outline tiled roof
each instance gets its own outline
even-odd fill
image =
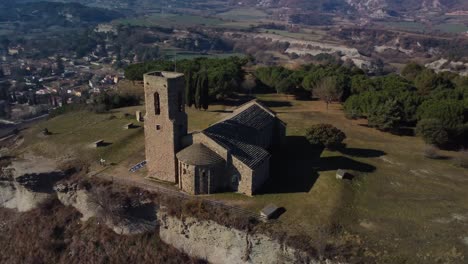
[[[239,112],[234,112],[233,116],[209,127],[203,133],[231,152],[231,154],[237,158],[249,167],[254,168],[270,155],[266,150],[261,147],[256,145],[256,139],[262,136],[262,129],[266,127],[275,121],[275,116],[264,108],[254,101],[245,106],[245,109]]]
[[[177,159],[187,164],[194,165],[211,165],[218,164],[224,162],[224,159],[216,153],[204,145],[203,144],[195,143],[188,147],[177,153]]]

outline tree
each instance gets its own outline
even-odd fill
[[[204,110],[208,109],[209,101],[209,96],[208,77],[206,71],[204,71],[197,74],[196,88],[195,95],[195,106],[198,110],[203,108]]]
[[[193,84],[194,82],[192,76],[193,74],[191,70],[188,70],[185,74],[185,93],[186,105],[190,107],[194,104],[194,93]]]
[[[11,42],[8,38],[4,37],[3,36],[0,40],[0,48],[6,51],[7,51],[9,46]]]
[[[434,71],[429,69],[425,69],[419,74],[415,77],[414,82],[415,85],[418,91],[421,95],[427,95],[439,85],[440,81],[439,77],[437,75]]]
[[[65,68],[63,62],[59,56],[57,56],[56,59],[56,73],[58,74],[62,74],[64,72]]]
[[[416,134],[422,137],[424,141],[428,144],[434,145],[440,147],[446,146],[449,142],[449,137],[448,133],[443,124],[440,120],[436,119],[424,119],[419,121],[416,128]]]
[[[460,100],[429,100],[422,103],[418,109],[417,114],[419,120],[426,119],[436,119],[440,120],[445,128],[455,128],[465,123],[466,119],[466,112],[464,103]]]
[[[326,107],[328,111],[328,105],[333,102],[339,101],[340,100],[343,93],[343,90],[337,85],[337,81],[335,77],[325,77],[313,90],[314,96],[318,97],[326,103]]]
[[[200,96],[201,94],[200,101],[200,105],[203,110],[207,110],[210,102],[209,88],[208,85],[208,76],[206,72],[204,72],[203,75],[203,80],[204,80],[201,84],[201,88],[200,86],[201,91]]]
[[[424,67],[414,62],[410,62],[404,67],[401,73],[403,77],[407,79],[407,80],[414,81],[417,76],[424,70]]]
[[[395,100],[388,100],[383,104],[381,104],[374,108],[369,114],[368,119],[368,123],[370,127],[373,127],[383,131],[394,131],[398,129],[401,123],[403,112],[399,103]]]
[[[356,75],[351,78],[351,92],[352,94],[356,94],[372,90],[375,90],[374,84],[371,79],[364,75]]]
[[[346,138],[346,135],[342,131],[335,127],[329,124],[318,124],[310,127],[306,132],[305,136],[309,142],[313,145],[315,145],[327,148],[338,148],[343,146],[343,142]]]
[[[283,93],[287,94],[291,93],[294,89],[294,83],[289,78],[285,78],[276,84],[276,89],[278,93]]]

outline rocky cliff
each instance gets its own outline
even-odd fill
[[[265,235],[261,234],[251,233],[227,227],[219,224],[213,221],[203,221],[193,218],[187,218],[183,220],[170,216],[162,210],[158,212],[158,219],[160,226],[159,232],[162,241],[173,246],[189,255],[206,260],[211,263],[263,263],[267,264],[280,263],[320,263],[310,258],[308,254],[287,246],[280,242]]]
[[[26,158],[24,159],[12,161],[10,166],[3,168],[0,174],[0,206],[12,209],[16,209],[21,212],[27,211],[35,208],[44,201],[50,198],[55,193],[53,187],[56,182],[68,176],[73,171],[62,171],[56,168],[55,163],[47,159],[33,160]],[[35,166],[37,161],[41,166]]]
[[[75,207],[82,215],[81,221],[86,221],[91,218],[98,218],[116,233],[123,235],[151,232],[157,232],[162,241],[193,257],[204,259],[211,263],[312,263],[319,263],[307,253],[289,246],[284,243],[263,234],[246,231],[226,226],[210,220],[202,220],[191,217],[180,218],[170,214],[168,208],[158,206],[153,201],[143,197],[139,194],[122,198],[122,194],[111,194],[98,187],[87,188],[77,183],[62,183],[56,184],[56,180],[60,178],[53,173],[29,174],[17,177],[8,176],[4,174],[0,182],[0,206],[25,211],[32,209],[45,200],[52,198],[55,194],[63,205]],[[53,191],[45,193],[45,189]],[[50,184],[37,184],[46,182]],[[67,174],[63,173],[63,178]]]

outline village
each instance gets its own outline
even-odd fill
[[[123,78],[123,73],[110,67],[113,60],[112,53],[104,56],[99,55],[100,47],[90,55],[78,59],[70,54],[64,54],[39,60],[22,58],[22,54],[28,52],[20,46],[8,48],[8,54],[0,54],[0,85],[1,93],[0,104],[2,108],[0,112],[2,118],[17,121],[32,118],[47,113],[50,109],[79,101],[86,101],[94,95],[105,91],[114,89],[119,80]]]

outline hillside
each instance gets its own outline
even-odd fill
[[[120,14],[114,11],[98,8],[90,7],[77,3],[40,2],[28,3],[19,3],[10,1],[0,3],[0,22],[18,22],[31,23],[43,26],[64,26],[82,23],[95,23],[106,22],[120,17]]]

